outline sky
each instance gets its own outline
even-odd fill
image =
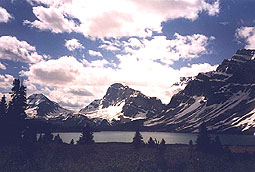
[[[118,82],[140,91],[148,96],[158,97],[164,103],[168,104],[173,93],[170,86],[178,81],[180,77],[195,76],[200,72],[207,72],[216,69],[223,59],[230,58],[240,48],[255,49],[255,0],[106,0],[0,0],[0,95],[9,93],[14,78],[19,78],[27,88],[27,94],[41,93],[68,109],[78,110],[84,107],[94,100],[102,98],[111,84]]]

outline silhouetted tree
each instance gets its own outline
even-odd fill
[[[132,144],[136,147],[134,148],[142,147],[140,146],[144,145],[143,137],[142,136],[140,132],[138,131],[140,130],[137,130],[133,139],[133,140]]]
[[[159,145],[159,142],[155,137],[154,141],[155,145]]]
[[[191,139],[189,142],[188,150],[191,151],[193,150],[193,141]]]
[[[6,118],[4,120],[5,136],[4,141],[5,139],[6,144],[16,144],[21,142],[22,140],[22,135],[26,126],[26,120],[25,122],[26,115],[25,111],[27,106],[26,101],[26,88],[25,86],[21,84],[19,79],[14,79],[13,84],[13,86],[10,93],[12,98],[8,106]]]
[[[165,151],[166,147],[166,142],[162,137],[162,139],[159,145],[159,149],[162,151]]]
[[[202,123],[199,129],[199,133],[197,138],[196,141],[196,149],[203,152],[209,152],[211,147],[211,140],[208,134],[208,133],[205,123]]]
[[[165,145],[166,143],[166,142],[162,137],[161,143],[160,141],[160,145]]]
[[[7,105],[5,96],[3,96],[0,103],[0,138],[1,142],[0,140],[0,145],[3,145],[7,143],[8,135],[7,126],[8,126],[6,122],[7,122],[6,119]]]
[[[70,145],[74,145],[74,141],[73,138],[70,142]]]
[[[48,144],[53,142],[53,134],[49,131],[51,130],[47,129],[42,137],[42,143]]]
[[[4,119],[2,118],[5,117],[7,110],[7,104],[5,95],[3,95],[0,102],[0,120]]]
[[[152,138],[151,136],[148,141],[148,146],[151,147],[155,147],[155,143],[153,139]]]
[[[80,137],[78,142],[76,143],[79,144],[93,144],[95,142],[93,138],[94,138],[92,130],[90,126],[89,125],[88,123],[84,128],[83,128],[81,137]]]
[[[54,143],[61,144],[63,143],[63,141],[59,135],[58,133],[54,138]]]

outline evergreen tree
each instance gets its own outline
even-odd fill
[[[198,136],[196,142],[196,146],[197,150],[204,152],[208,152],[210,151],[211,143],[211,139],[208,134],[208,133],[205,123],[202,123],[200,127]]]
[[[12,100],[9,103],[8,114],[10,118],[19,119],[25,119],[26,115],[25,111],[27,106],[26,99],[26,88],[25,86],[21,84],[19,79],[14,79],[13,84],[12,92],[10,93],[11,95]]]
[[[193,141],[191,139],[189,142],[188,150],[191,151],[193,150]]]
[[[140,146],[144,145],[143,137],[142,136],[140,132],[138,131],[140,130],[137,130],[133,139],[133,140],[132,144],[136,147],[134,148],[142,147]]]
[[[54,138],[54,143],[61,144],[63,144],[63,141],[59,135],[58,133]]]
[[[6,119],[7,105],[6,101],[5,96],[3,96],[0,103],[0,138],[1,142],[0,140],[0,145],[3,145],[7,143],[8,137],[8,133],[6,132],[8,132],[7,128],[8,130],[7,125],[8,127]]]
[[[11,90],[11,100],[9,103],[7,113],[5,120],[5,140],[6,144],[17,144],[21,142],[22,140],[22,135],[26,127],[26,120],[25,122],[26,115],[25,111],[27,106],[26,101],[26,87],[21,84],[19,79],[14,79],[13,84],[13,86]]]
[[[148,143],[149,148],[150,147],[154,147],[155,146],[155,142],[153,141],[152,137],[150,137]]]
[[[53,141],[53,137],[54,137],[52,133],[51,133],[49,129],[47,129],[44,134],[42,138],[42,142],[46,144],[52,143]]]
[[[93,133],[91,128],[88,124],[83,128],[81,137],[80,137],[78,142],[76,143],[81,144],[91,144],[95,143],[94,139],[92,138],[94,138]]]
[[[7,110],[7,104],[5,95],[3,95],[0,102],[0,120],[1,120],[5,117]]]
[[[166,143],[166,142],[162,137],[161,143],[160,141],[160,145],[165,145]]]
[[[166,147],[166,142],[162,137],[161,143],[160,141],[159,148],[163,151],[164,151]]]
[[[70,145],[74,145],[74,141],[73,138],[70,142]]]

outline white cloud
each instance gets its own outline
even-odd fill
[[[75,29],[76,25],[74,21],[70,19],[67,19],[63,13],[59,10],[57,8],[53,7],[46,8],[42,6],[37,6],[39,7],[33,7],[33,12],[38,19],[32,22],[31,22],[27,20],[24,21],[24,24],[27,25],[38,28],[38,29],[43,30],[49,30],[53,32],[54,33],[71,32]]]
[[[144,39],[130,38],[127,42],[123,40],[122,44],[124,51],[129,55],[117,55],[120,59],[120,61],[126,58],[132,58],[127,56],[132,56],[133,58],[137,58],[141,60],[158,60],[166,64],[171,65],[174,61],[178,61],[180,59],[189,59],[196,58],[203,54],[207,54],[211,52],[207,50],[208,43],[216,38],[212,37],[206,37],[205,35],[197,34],[183,36],[177,33],[174,34],[174,39],[167,39],[166,36],[154,36],[149,39],[142,38]]]
[[[182,36],[176,32],[173,39],[168,39],[164,36],[154,36],[150,38],[131,38],[126,41],[122,41],[118,39],[102,40],[103,45],[118,47],[118,52],[117,56],[119,63],[115,64],[104,59],[100,60],[88,61],[85,59],[78,61],[75,57],[71,57],[64,56],[58,59],[50,59],[31,65],[28,71],[24,71],[21,73],[29,79],[25,82],[28,86],[28,90],[38,90],[34,85],[38,85],[42,88],[41,92],[47,95],[55,101],[60,102],[68,108],[78,109],[95,99],[102,98],[109,86],[113,83],[118,82],[123,83],[135,89],[141,90],[145,94],[149,96],[154,96],[160,98],[164,103],[168,103],[173,93],[170,86],[179,80],[179,77],[188,76],[194,76],[201,72],[208,72],[217,68],[206,63],[202,64],[194,64],[177,70],[170,66],[173,62],[182,59],[187,59],[196,58],[203,54],[211,53],[207,49],[208,45],[215,37],[206,37],[205,35],[197,34]],[[115,66],[115,68],[110,67]]]
[[[29,85],[31,88],[37,90],[32,85],[39,85],[43,88],[42,92],[49,96],[53,100],[64,103],[72,102],[72,107],[75,104],[79,105],[78,107],[80,108],[90,101],[97,97],[101,97],[106,88],[105,87],[111,85],[111,76],[114,71],[110,68],[105,68],[97,66],[95,62],[89,63],[89,66],[86,66],[75,58],[71,56],[71,57],[64,56],[58,59],[51,59],[47,61],[42,61],[38,63],[31,65],[29,71],[23,71],[21,75],[27,76],[28,80],[26,81],[26,85]],[[80,94],[82,89],[87,91],[87,95],[83,94],[77,95],[80,89]],[[74,91],[70,91],[71,88]],[[95,96],[90,96],[93,94]]]
[[[10,19],[14,18],[7,12],[7,10],[1,7],[0,8],[0,23],[7,23]]]
[[[168,20],[182,18],[193,20],[197,19],[200,12],[205,11],[211,16],[219,14],[219,0],[218,0],[213,3],[207,3],[206,0],[182,0],[176,1],[162,0],[158,1],[152,0],[143,1],[131,0],[109,0],[105,1],[99,0],[78,0],[74,1],[68,0],[52,0],[48,1],[42,0],[30,0],[34,6],[33,11],[37,18],[37,20],[31,22],[26,20],[24,23],[43,30],[49,30],[55,33],[68,32],[78,32],[83,34],[84,36],[102,38],[109,37],[138,36],[142,37],[151,36],[152,31],[161,32],[161,23]]]
[[[12,87],[12,85],[14,78],[12,75],[6,74],[4,75],[0,75],[0,88],[6,91],[10,91],[10,90]]]
[[[5,70],[6,70],[6,66],[0,62],[0,69]]]
[[[109,41],[105,40],[102,40],[103,44],[101,44],[98,48],[104,49],[110,51],[117,51],[121,50],[120,48],[121,44],[119,40],[118,39],[114,39]]]
[[[29,71],[23,71],[21,74],[29,78],[25,83],[30,93],[38,91],[47,95],[53,100],[59,102],[66,107],[78,110],[93,100],[103,97],[107,89],[112,83],[119,82],[126,84],[135,89],[141,90],[145,94],[149,96],[155,96],[161,99],[164,103],[168,103],[172,95],[170,88],[170,86],[178,80],[182,76],[194,76],[200,72],[204,72],[217,68],[206,63],[204,64],[197,64],[177,70],[149,59],[140,60],[131,56],[127,58],[122,57],[121,62],[117,69],[113,69],[104,65],[109,64],[105,59],[89,62],[84,59],[80,63],[76,58],[64,56],[58,59],[51,59],[47,61],[43,61],[31,65]],[[41,90],[36,90],[35,85],[40,85]]]
[[[30,63],[35,63],[40,61],[43,57],[36,52],[36,48],[33,46],[32,46],[25,41],[19,41],[16,37],[10,36],[1,36],[0,39],[0,58],[2,59],[6,59],[16,61],[18,61]]]
[[[97,51],[89,50],[88,52],[90,56],[96,56],[103,57],[102,53]]]
[[[85,47],[76,39],[72,39],[70,40],[66,40],[65,44],[66,48],[70,51],[74,51],[76,49],[84,49]]]
[[[236,37],[239,39],[244,39],[246,44],[245,47],[245,48],[250,49],[255,49],[255,27],[240,27],[242,28],[238,28],[236,31]]]

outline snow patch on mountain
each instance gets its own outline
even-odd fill
[[[125,103],[124,101],[121,102],[115,105],[112,105],[106,108],[103,108],[103,105],[99,105],[98,108],[93,108],[95,107],[90,108],[89,111],[85,112],[86,111],[80,111],[84,113],[85,113],[88,118],[92,119],[96,118],[105,119],[109,122],[111,122],[113,120],[119,120],[121,115],[124,115],[121,112],[123,107]]]

